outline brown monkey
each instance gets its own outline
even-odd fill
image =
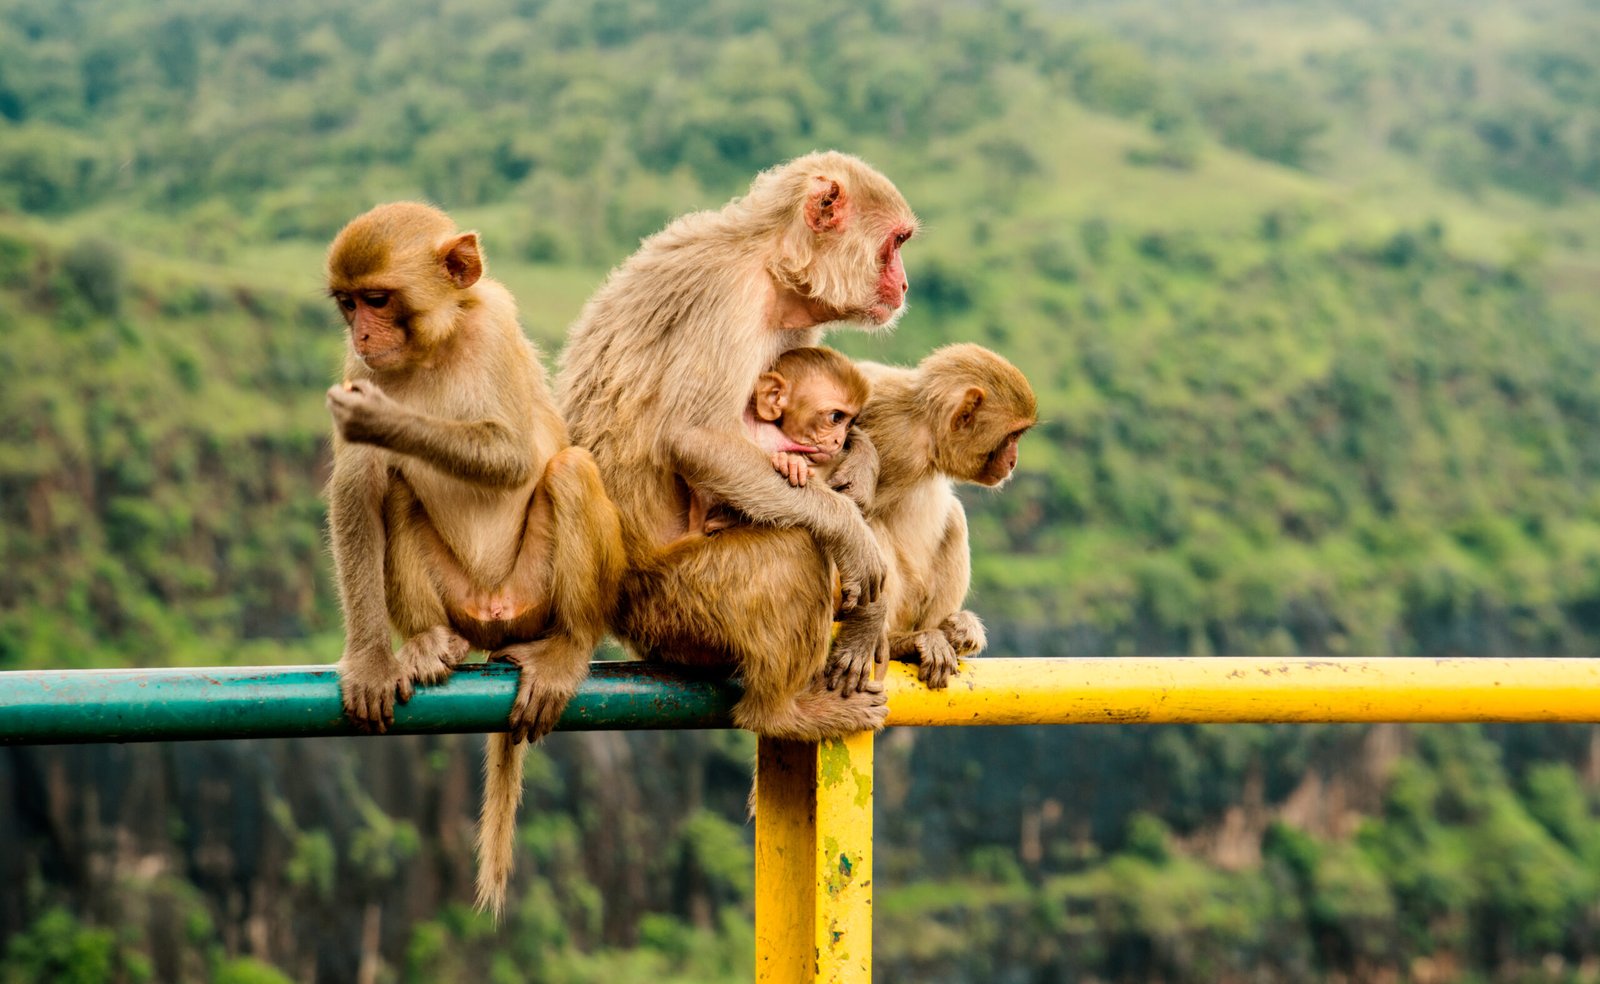
[[[458,231],[447,215],[424,204],[383,205],[352,220],[333,241],[327,257],[328,286],[350,329],[344,381],[326,396],[335,424],[334,461],[329,490],[329,523],[347,634],[339,671],[346,714],[366,729],[382,733],[392,721],[395,702],[409,699],[415,685],[442,682],[475,646],[519,667],[519,686],[507,734],[491,734],[480,842],[479,904],[500,908],[510,867],[514,816],[521,793],[522,739],[537,740],[550,730],[584,676],[613,606],[623,561],[619,520],[588,452],[570,445],[536,352],[520,328],[511,294],[487,277],[476,233]],[[391,626],[405,639],[398,653],[392,651]]]
[[[866,379],[848,358],[829,348],[805,347],[786,351],[758,381],[744,415],[745,430],[758,447],[768,453],[774,469],[794,486],[804,486],[812,477],[828,482],[846,452],[846,442],[852,426],[871,392]],[[740,517],[692,489],[688,534],[710,533],[739,523]],[[854,483],[852,490],[870,491],[871,481]]]
[[[1037,419],[1035,396],[1023,374],[1001,357],[977,345],[959,344],[937,349],[912,370],[865,363],[860,367],[872,382],[873,396],[859,417],[859,426],[871,439],[879,454],[877,485],[867,514],[890,566],[884,590],[892,658],[919,662],[919,678],[931,688],[940,690],[958,670],[958,658],[978,654],[987,642],[978,616],[961,608],[971,581],[965,510],[953,491],[956,480],[997,488],[1009,478],[1018,461],[1018,441]]]
[[[821,482],[792,487],[745,435],[743,419],[752,383],[783,351],[816,344],[826,323],[887,328],[902,311],[907,284],[899,249],[916,230],[917,220],[892,182],[853,156],[830,152],[805,156],[758,175],[746,195],[715,211],[685,215],[648,240],[607,279],[574,324],[562,356],[557,392],[575,442],[592,451],[620,511],[629,561],[614,629],[632,648],[662,659],[736,666],[746,691],[734,711],[735,723],[767,736],[808,740],[881,727],[887,712],[882,688],[864,672],[860,690],[832,693],[822,672],[830,661],[870,669],[884,641],[881,590],[885,562],[856,504]],[[754,522],[710,537],[683,538],[691,486],[730,506]],[[844,614],[830,653],[834,567],[842,584]]]

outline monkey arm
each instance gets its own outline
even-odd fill
[[[778,479],[769,460],[749,441],[709,427],[681,429],[668,439],[667,453],[672,466],[691,486],[736,509],[757,523],[805,529],[812,534],[838,565],[846,599],[845,608],[877,598],[886,570],[876,541],[857,507],[849,500],[816,482],[795,489]]]
[[[961,609],[970,586],[970,557],[967,522],[961,502],[952,496],[939,543],[926,565],[922,576],[922,596],[905,600],[911,602],[908,610],[922,613],[909,623],[893,624],[889,633],[890,659],[919,663],[918,678],[931,689],[943,689],[951,676],[959,674],[959,658],[977,655],[986,645],[984,628],[975,614]]]
[[[863,429],[853,425],[843,453],[828,479],[828,485],[848,498],[865,514],[871,509],[875,497],[880,461],[876,447]]]
[[[526,441],[507,423],[493,418],[465,421],[443,418],[417,412],[387,396],[375,383],[359,380],[348,390],[335,385],[327,395],[339,433],[348,441],[379,446],[400,454],[415,457],[462,480],[494,488],[517,488],[533,479],[533,456]]]
[[[413,456],[460,479],[489,487],[511,489],[525,484],[533,478],[533,454],[525,441],[519,441],[510,427],[497,420],[457,421],[409,413],[397,424],[387,445],[392,451]]]
[[[379,456],[370,450],[346,445],[336,451],[329,487],[328,518],[334,563],[347,629],[348,649],[357,652],[389,652],[390,638],[384,583],[385,555],[385,534],[382,510],[388,475]]]
[[[344,617],[346,642],[338,667],[343,707],[350,718],[367,731],[384,732],[391,721],[396,700],[407,673],[401,661],[392,654],[386,594],[386,555],[385,498],[392,479],[379,454],[371,449],[336,441],[334,468],[329,487],[329,515],[330,535]]]

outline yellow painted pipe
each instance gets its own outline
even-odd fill
[[[755,839],[757,984],[870,984],[872,943],[873,734],[863,733],[816,743],[760,738],[757,756]]]
[[[917,681],[913,665],[891,664],[888,680],[891,725],[1020,725],[1024,724],[1252,722],[1600,722],[1600,659],[1548,658],[1379,658],[1291,659],[1233,657],[988,659],[966,660],[946,690],[932,692]]]

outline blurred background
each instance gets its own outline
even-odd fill
[[[1019,476],[999,495],[971,490],[975,608],[989,620],[993,655],[1600,655],[1600,7],[1590,0],[1290,0],[818,1],[773,10],[759,0],[648,3],[631,0],[0,1],[0,669],[334,661],[341,637],[323,530],[329,427],[321,392],[337,375],[343,329],[319,282],[324,244],[347,219],[383,199],[427,197],[476,230],[548,360],[605,271],[673,216],[739,195],[755,171],[816,147],[854,151],[894,177],[926,224],[906,253],[912,307],[892,336],[832,336],[853,355],[907,363],[948,340],[985,343],[1025,368],[1044,421],[1024,442]],[[879,982],[1572,982],[1600,980],[1600,730],[1590,727],[1117,727],[890,730],[878,745],[876,959]],[[531,756],[511,914],[499,929],[469,908],[479,736],[0,749],[0,982],[734,982],[753,973],[751,828],[743,815],[754,745],[746,733],[555,734]]]

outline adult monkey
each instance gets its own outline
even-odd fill
[[[478,906],[500,911],[512,862],[515,812],[522,793],[523,738],[535,742],[551,729],[587,671],[591,653],[604,631],[623,562],[618,520],[589,453],[570,445],[533,345],[523,334],[511,294],[485,273],[477,234],[458,231],[448,215],[424,204],[404,202],[382,205],[352,220],[331,243],[327,261],[328,287],[349,328],[344,382],[327,391],[335,432],[328,521],[346,628],[346,646],[338,667],[345,712],[365,730],[383,732],[416,685],[443,682],[474,646],[519,667],[519,686],[506,733],[490,734],[479,844]],[[397,654],[392,650],[391,626],[406,639]]]
[[[758,175],[747,194],[716,211],[686,214],[652,237],[610,275],[574,324],[561,359],[557,396],[575,443],[592,451],[622,518],[628,562],[615,629],[632,646],[662,659],[736,666],[746,693],[733,711],[736,724],[767,736],[808,740],[881,727],[887,712],[883,691],[869,670],[886,648],[880,591],[886,567],[863,516],[852,502],[822,482],[792,488],[746,435],[742,419],[754,381],[787,349],[816,344],[829,322],[887,329],[901,313],[908,284],[898,251],[918,228],[915,216],[891,181],[853,156],[828,151],[802,157]],[[684,529],[690,485],[733,507],[755,523],[706,538],[677,539]],[[829,666],[850,668],[846,692],[829,691],[823,671]],[[829,654],[836,567],[844,613]],[[875,461],[858,434],[850,456],[863,463]]]

